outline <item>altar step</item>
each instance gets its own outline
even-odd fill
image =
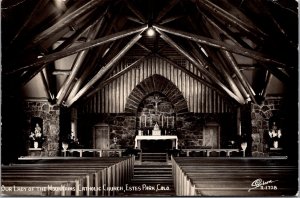
[[[142,162],[166,162],[167,160],[167,154],[165,153],[142,153]]]

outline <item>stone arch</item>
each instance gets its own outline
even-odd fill
[[[187,102],[184,97],[182,93],[173,82],[162,76],[157,74],[155,74],[145,79],[141,82],[133,89],[128,98],[126,103],[125,110],[126,113],[137,113],[138,108],[141,101],[148,95],[154,92],[159,92],[165,95],[173,105],[175,110],[175,113],[181,113],[188,112],[188,109]]]

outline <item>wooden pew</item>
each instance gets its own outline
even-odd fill
[[[298,189],[297,172],[297,165],[288,161],[286,158],[234,158],[223,158],[221,161],[219,157],[214,159],[208,158],[194,158],[178,157],[172,159],[174,182],[177,195],[206,196],[280,196],[284,195],[288,196],[295,195]],[[273,183],[262,185],[264,189],[258,188],[254,188],[257,183],[258,179],[265,182],[273,181]]]
[[[3,172],[2,184],[8,188],[10,186],[23,186],[32,187],[36,186],[40,183],[46,187],[47,187],[47,183],[53,187],[70,186],[75,189],[73,194],[78,196],[85,195],[89,196],[92,195],[102,195],[106,196],[115,195],[115,192],[105,191],[100,191],[100,192],[91,190],[81,191],[84,187],[91,187],[96,188],[105,185],[108,187],[116,186],[120,186],[129,180],[132,176],[134,161],[134,157],[129,158],[96,158],[90,159],[82,158],[78,159],[52,158],[39,159],[35,158],[21,159],[25,162],[30,162],[34,161],[36,163],[30,164],[15,164],[12,166],[2,166],[2,174]],[[37,192],[31,193],[27,192],[27,195],[53,195],[53,193],[47,191],[45,192]],[[54,194],[60,196],[68,196],[72,194],[72,192],[61,191]],[[10,195],[16,194],[16,192],[11,192],[7,191],[3,194]]]

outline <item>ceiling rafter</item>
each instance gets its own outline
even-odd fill
[[[122,58],[127,51],[142,37],[141,34],[146,28],[144,27],[126,46],[106,65],[100,69],[98,73],[88,82],[84,85],[72,99],[68,101],[67,100],[65,106],[69,107],[75,102],[89,90],[105,73],[111,67]]]
[[[86,99],[87,99],[96,93],[108,84],[133,69],[139,64],[143,61],[147,59],[151,54],[152,53],[148,53],[147,55],[140,58],[136,60],[125,68],[112,76],[105,80],[101,82],[95,87],[98,87],[94,89],[83,98]]]
[[[170,45],[175,48],[178,52],[184,56],[202,71],[203,74],[214,82],[224,91],[232,98],[237,102],[241,104],[244,104],[244,101],[242,100],[233,93],[221,82],[216,77],[211,74],[205,69],[204,69],[202,65],[201,65],[194,59],[184,50],[179,46],[164,33],[158,29],[156,30],[159,31],[161,38],[167,42]]]
[[[109,42],[114,41],[127,36],[131,35],[140,31],[140,30],[145,28],[145,26],[141,26],[143,27],[133,28],[129,30],[125,30],[120,32],[105,36],[101,38],[84,43],[74,47],[70,48],[57,52],[46,55],[43,57],[39,58],[34,62],[26,66],[21,67],[12,71],[6,72],[3,73],[10,74],[25,70],[29,68],[34,67],[51,62],[52,62],[59,59],[79,52],[88,49],[104,44]]]
[[[16,41],[22,33],[24,30],[28,25],[30,21],[34,19],[36,15],[38,10],[42,9],[44,7],[48,4],[50,0],[40,0],[36,5],[26,20],[18,30],[13,38],[10,42],[11,45],[13,45],[14,41]]]
[[[155,23],[157,23],[161,22],[162,18],[166,15],[167,15],[168,11],[169,13],[171,9],[172,11],[173,7],[174,7],[178,4],[179,0],[172,0],[168,2],[167,3],[164,7],[165,8],[161,9],[160,13],[158,15],[155,20]]]
[[[264,37],[269,36],[261,30],[255,26],[251,25],[251,23],[247,23],[242,20],[238,18],[232,14],[223,9],[219,6],[208,0],[198,0],[197,2],[199,6],[204,8],[210,12],[221,17],[221,19],[233,25],[241,30],[245,31],[247,34],[252,35],[256,38],[260,40],[264,40],[263,36]],[[240,14],[239,18],[240,17],[244,18],[244,20],[248,21],[252,21],[247,18],[248,17],[243,17],[243,14]],[[233,6],[232,4],[231,9],[234,9],[234,5]],[[236,11],[239,9],[235,9]]]
[[[164,32],[165,32],[181,37],[203,44],[208,45],[212,47],[218,48],[248,57],[264,62],[277,65],[284,67],[286,67],[286,64],[273,58],[267,56],[261,53],[248,49],[236,46],[231,45],[221,41],[190,33],[184,31],[176,30],[172,28],[168,28],[158,25],[154,25],[155,28]]]
[[[165,56],[160,54],[161,53],[155,53],[155,55],[163,60],[164,60],[175,67],[198,81],[199,82],[210,88],[220,94],[221,96],[228,97],[228,95],[225,95],[224,92],[219,89],[213,85],[212,86],[211,82],[210,82],[194,73],[186,68],[179,65],[175,62],[169,58]]]
[[[84,82],[87,81],[89,76],[94,75],[93,69],[94,70],[98,70],[97,68],[105,55],[105,54],[107,50],[106,48],[110,48],[113,46],[114,42],[113,42],[109,44],[110,45],[106,44],[102,45],[99,49],[96,48],[90,52],[84,63],[84,64],[89,66],[89,67],[83,70],[81,75],[73,86],[72,89],[68,95],[68,96],[65,101],[69,100],[75,96],[81,87]],[[107,23],[104,25],[106,25],[98,35],[100,36],[108,34],[112,34],[113,26]],[[112,23],[115,23],[117,20],[117,16],[113,17],[112,15],[108,18],[112,19]]]
[[[136,23],[140,24],[141,25],[145,23],[137,18],[131,16],[127,16],[127,19]]]
[[[215,21],[203,13],[201,13],[203,20],[207,21],[209,23],[214,26],[217,30],[223,34],[229,39],[233,42],[240,47],[249,48],[249,49],[253,49],[253,47],[252,47],[247,43],[240,38],[238,38],[224,26],[221,24]]]
[[[88,82],[90,80],[89,77],[91,77],[91,78],[95,75],[98,70],[97,66],[101,65],[106,64],[106,61],[108,61],[114,56],[118,53],[120,44],[122,43],[122,40],[118,42],[113,42],[108,46],[103,45],[101,49],[98,50],[92,58],[91,64],[87,63],[84,64],[92,65],[88,68],[90,69],[85,69],[82,74],[74,85],[66,101],[71,100],[78,92],[83,84]],[[100,80],[103,80],[109,77],[110,74],[113,70],[114,66],[112,66],[103,76]],[[112,32],[115,28],[115,26],[113,25],[108,25],[108,27],[106,30],[106,34],[108,34]],[[116,22],[118,18],[114,16],[112,24]]]
[[[185,17],[185,15],[178,15],[174,16],[167,18],[163,20],[160,20],[162,21],[158,23],[161,25],[162,25],[173,22],[179,19],[181,19]]]
[[[252,93],[251,89],[252,89],[246,81],[247,81],[241,73],[238,67],[237,63],[235,59],[231,53],[225,50],[220,50],[222,55],[228,63],[227,65],[230,66],[230,70],[232,70],[237,77],[239,81],[240,81],[242,85],[246,90],[252,101],[254,101],[256,104],[255,94]],[[222,41],[218,29],[212,29],[215,27],[208,23],[203,22],[203,24],[208,28],[206,28],[209,32],[213,39],[219,40]]]
[[[72,70],[70,74],[63,84],[56,97],[57,101],[57,104],[60,105],[65,97],[70,87],[80,68],[88,52],[88,50],[83,50],[77,54],[72,66]],[[96,36],[100,29],[103,25],[104,18],[102,17],[100,22],[99,23],[94,25],[94,27],[91,27],[87,37],[86,42],[88,42],[95,39]]]
[[[43,40],[47,38],[60,29],[68,25],[74,21],[76,21],[78,18],[92,9],[96,9],[94,8],[100,5],[99,4],[104,2],[104,0],[90,0],[92,1],[88,1],[84,4],[75,10],[69,13],[70,12],[67,12],[61,16],[59,20],[54,24],[49,27],[45,30],[40,33],[33,38],[32,43],[34,45],[39,43]],[[72,10],[71,8],[68,10]]]
[[[53,101],[54,100],[54,96],[51,91],[50,86],[47,80],[44,72],[46,72],[45,69],[40,72],[42,80],[44,86],[44,90],[47,94],[48,99],[49,101]]]
[[[67,48],[72,45],[74,41],[75,41],[82,35],[86,32],[90,30],[90,28],[100,21],[101,21],[104,16],[108,13],[104,12],[101,17],[94,17],[91,19],[86,23],[71,36],[61,44],[52,51],[51,53],[53,53],[61,51]],[[45,64],[38,67],[36,69],[34,68],[33,67],[33,71],[29,70],[22,76],[22,80],[21,81],[25,84],[30,80],[38,73],[49,64]]]
[[[293,41],[289,39],[289,37],[287,33],[280,23],[273,15],[270,10],[269,6],[266,5],[266,2],[255,1],[255,4],[260,8],[264,8],[259,10],[264,13],[273,23],[275,28],[277,28],[278,32],[280,32],[285,40],[288,41],[293,48],[297,48],[297,44]]]
[[[140,20],[145,24],[147,22],[144,16],[139,10],[131,1],[127,0],[125,0],[126,3],[128,7],[133,14],[138,17],[139,21]]]
[[[189,41],[190,45],[192,45],[194,51],[197,52],[198,57],[200,61],[199,63],[203,65],[206,69],[206,65],[209,68],[213,69],[217,68],[219,69],[221,74],[223,74],[224,79],[225,79],[229,86],[231,90],[232,92],[233,90],[234,94],[242,100],[244,100],[244,99],[241,93],[236,84],[228,73],[223,67],[221,64],[219,67],[215,67],[214,64],[210,64],[205,58],[195,47],[191,41]],[[218,76],[216,72],[211,73],[213,74],[217,77]]]

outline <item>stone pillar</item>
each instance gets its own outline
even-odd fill
[[[26,101],[22,104],[24,104],[24,110],[26,114],[26,118],[27,126],[24,130],[26,136],[29,137],[31,131],[31,127],[27,127],[32,125],[31,124],[32,117],[37,117],[42,119],[43,121],[43,134],[46,138],[46,139],[43,143],[42,147],[43,149],[41,155],[42,156],[58,156],[59,154],[59,142],[58,144],[60,129],[59,125],[60,113],[60,107],[55,105],[51,105],[48,101]],[[28,144],[28,150],[29,148],[29,144]]]
[[[260,105],[256,104],[252,104],[251,107],[251,111],[252,137],[253,141],[252,146],[252,154],[254,157],[257,156],[268,156],[268,149],[267,147],[265,138],[269,129],[269,122],[270,118],[274,116],[278,116],[280,108],[281,100],[281,98],[268,98]]]

